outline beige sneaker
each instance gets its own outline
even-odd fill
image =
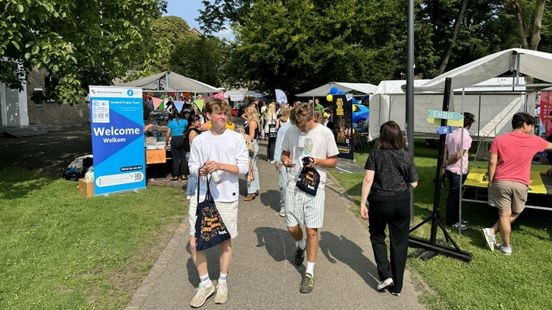
[[[200,285],[196,291],[196,292],[190,304],[192,308],[197,308],[202,306],[205,302],[215,291],[215,287],[212,285],[208,287],[205,287]]]
[[[215,303],[218,304],[223,304],[227,301],[228,295],[228,289],[226,281],[218,283],[218,284],[216,288]]]

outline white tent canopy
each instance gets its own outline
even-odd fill
[[[452,88],[455,89],[474,85],[486,80],[493,78],[510,71],[514,71],[548,82],[552,82],[552,54],[532,50],[513,48],[489,55],[457,68],[442,74],[416,87],[414,91],[432,91],[443,92],[446,78],[448,77],[452,78]]]
[[[525,93],[525,78],[518,78],[517,86],[513,89],[514,78],[509,78],[493,78],[465,89],[455,89],[450,103],[449,110],[459,112],[470,112],[476,115],[476,121],[470,130],[471,135],[488,138],[511,131],[510,122],[512,115],[518,112],[528,112],[533,113],[536,96]],[[379,134],[379,126],[389,120],[397,122],[402,129],[406,130],[405,122],[406,108],[406,95],[401,86],[405,84],[404,80],[381,81],[370,102],[369,141],[377,138]],[[428,109],[441,110],[443,99],[442,91],[416,93],[414,101],[414,125],[413,132],[419,136],[434,136],[437,126],[426,121]],[[423,85],[429,81],[426,80],[414,80],[414,86]]]
[[[222,90],[207,84],[184,76],[174,72],[166,71],[132,81],[122,84],[125,86],[141,87],[145,90],[169,91],[180,92],[207,93],[214,93]],[[167,85],[167,80],[168,82],[168,88]]]
[[[297,94],[296,97],[321,97],[325,96],[329,94],[331,88],[334,87],[345,92],[350,92],[364,94],[364,95],[373,94],[378,86],[372,84],[366,83],[359,83],[337,82],[330,82],[323,85],[303,93]]]

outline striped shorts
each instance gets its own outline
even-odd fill
[[[285,206],[286,214],[285,221],[287,227],[292,227],[303,224],[308,228],[320,228],[323,226],[324,218],[325,192],[324,188],[318,188],[316,196],[310,195],[298,189],[294,186],[286,188],[285,201]]]

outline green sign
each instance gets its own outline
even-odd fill
[[[461,113],[457,112],[444,111],[434,110],[428,110],[427,113],[428,118],[444,119],[449,120],[460,120],[464,119],[464,117]]]

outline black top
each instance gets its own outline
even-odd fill
[[[415,167],[411,158],[407,151],[403,149],[394,150],[390,149],[374,149],[370,154],[365,165],[365,169],[375,171],[373,183],[371,188],[370,195],[391,196],[400,193],[409,189],[409,183],[415,182],[418,178],[416,174]]]
[[[245,132],[248,136],[249,134],[249,121],[245,122]],[[254,138],[252,139],[257,139],[257,138],[259,131],[259,125],[257,122],[257,128],[255,129]]]

